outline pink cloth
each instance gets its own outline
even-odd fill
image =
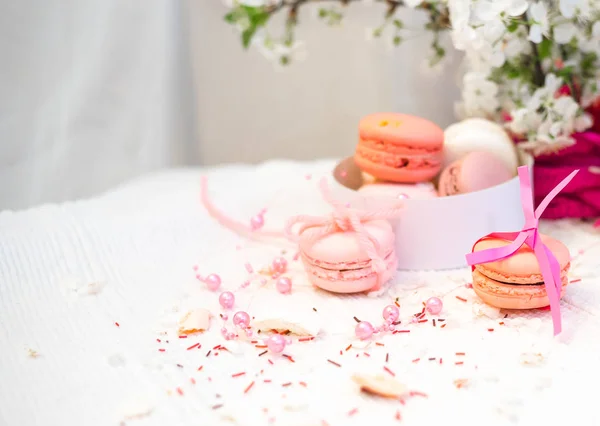
[[[568,217],[581,218],[592,218],[600,216],[600,134],[592,132],[575,133],[576,144],[566,148],[557,153],[537,157],[533,168],[534,180],[534,196],[536,205],[539,205],[544,198],[562,179],[566,175],[577,169],[581,170],[573,179],[571,183],[552,201],[544,213],[543,218],[548,219],[555,219]]]

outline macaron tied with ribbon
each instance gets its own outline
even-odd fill
[[[473,278],[473,290],[486,304],[505,309],[533,309],[549,306],[550,302],[540,267],[534,251],[528,245],[522,245],[512,256],[502,259],[487,263],[477,264],[472,272]],[[568,284],[568,273],[570,265],[570,256],[568,248],[559,241],[548,236],[540,234],[541,242],[552,253],[558,264],[560,273],[560,298],[564,295],[565,288]],[[498,238],[487,238],[478,242],[474,247],[473,252],[499,248],[508,246],[511,242]]]
[[[320,182],[324,198],[335,208],[330,217],[297,216],[290,219],[286,225],[285,232],[288,238],[298,243],[300,255],[310,282],[315,286],[334,293],[357,293],[377,290],[386,282],[394,277],[397,265],[395,250],[395,236],[391,225],[386,219],[399,216],[401,209],[401,204],[396,208],[368,212],[351,208],[338,202],[330,197],[325,181]]]

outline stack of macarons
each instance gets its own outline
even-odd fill
[[[356,164],[366,176],[365,183],[358,191],[368,196],[387,196],[397,198],[428,199],[440,196],[452,196],[482,190],[504,183],[515,176],[518,165],[518,155],[512,140],[500,125],[484,119],[472,118],[449,126],[445,131],[432,122],[419,117],[397,113],[376,113],[364,117],[359,124],[359,139],[354,158]]]

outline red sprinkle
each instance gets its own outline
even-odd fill
[[[310,341],[314,339],[314,337],[302,337],[304,338],[299,338],[298,341],[301,342]]]
[[[400,307],[400,303],[399,305],[398,301],[396,301],[394,302],[397,307]]]
[[[346,351],[350,350],[352,348],[352,344],[351,344],[347,346],[345,350]]]
[[[200,343],[195,343],[195,344],[187,348],[187,350],[190,350],[200,346]]]
[[[115,325],[118,327],[120,327],[120,324],[117,322],[115,322]]]
[[[368,357],[370,357],[370,354],[366,352],[363,352],[364,355]]]
[[[190,382],[193,384],[196,384],[196,380],[194,378],[190,378]]]
[[[301,381],[300,380],[299,384],[304,387],[307,387],[307,384],[305,382]]]
[[[455,365],[462,365],[465,363],[462,361],[458,361],[460,362],[455,362]]]
[[[260,348],[263,349],[269,347],[266,345],[255,345],[256,348]]]
[[[420,358],[415,358],[417,359],[413,359],[412,362],[415,363],[420,361]]]
[[[348,416],[352,416],[357,413],[358,413],[358,408],[356,408],[352,409],[352,410],[348,412]]]
[[[250,389],[254,386],[255,382],[253,381],[245,388],[244,393],[248,393]]]
[[[157,350],[160,352],[164,352],[167,350],[163,348],[161,348]]]
[[[442,358],[440,356],[439,363],[440,364],[444,363],[443,362]]]
[[[428,395],[422,392],[416,391],[412,391],[408,394],[411,396],[419,396],[427,398],[428,396]]]
[[[211,350],[209,350],[206,355],[206,357],[210,356],[211,352]]]
[[[203,368],[202,364],[201,366],[198,367],[197,371],[201,371]]]
[[[581,281],[580,277],[579,279],[575,279],[570,281],[570,284],[579,282]]]
[[[419,323],[423,323],[428,322],[428,319],[422,319],[417,322]]]
[[[272,366],[274,364],[272,360],[270,358],[268,361]]]
[[[267,350],[266,350],[262,352],[258,355],[259,357],[264,355],[269,351]]]
[[[221,347],[221,345],[217,345],[211,349],[215,350],[222,348]]]
[[[292,385],[292,382],[289,382],[282,384],[282,387],[287,387]]]
[[[467,301],[466,299],[459,296],[454,296],[459,300],[460,300],[464,302],[468,302]]]
[[[506,323],[502,322],[499,322],[499,325],[503,325]]]
[[[386,354],[385,362],[387,363],[389,360],[389,353]]]
[[[383,369],[393,377],[395,377],[395,373],[386,366],[384,366]]]
[[[489,333],[490,332],[493,332],[495,330],[492,328],[488,328]]]
[[[232,374],[232,378],[234,378],[242,376],[246,374],[246,372],[238,372],[240,373]]]
[[[218,409],[224,406],[222,405],[224,404],[219,404],[215,405],[211,407],[213,410]]]
[[[176,390],[179,395],[183,395],[184,394],[182,389],[181,389],[179,386]]]
[[[295,361],[292,357],[292,356],[286,354],[282,354],[283,357],[287,358],[290,362],[295,363]]]
[[[447,325],[445,324],[446,323],[442,324],[440,328],[443,328]]]
[[[399,421],[401,420],[401,415],[399,410],[397,410],[395,415],[395,419]]]
[[[342,366],[338,363],[329,359],[327,361],[332,364],[338,367],[340,367]]]
[[[458,356],[464,356],[465,354],[465,352],[456,352],[455,355]]]
[[[402,333],[410,333],[410,330],[395,330],[393,333],[393,334]]]
[[[340,351],[340,355],[343,355],[343,351],[341,349]]]
[[[180,335],[178,336],[180,339],[184,339],[189,337],[186,335]]]
[[[156,341],[159,343],[161,343],[161,340],[157,338]]]
[[[382,343],[378,342],[374,343],[378,346],[386,346]]]
[[[265,383],[269,383],[273,380],[269,379],[264,379],[263,382]]]

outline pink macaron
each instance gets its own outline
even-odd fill
[[[513,174],[508,168],[503,161],[492,154],[487,152],[478,151],[469,153],[464,157],[452,163],[444,169],[439,179],[438,191],[440,196],[449,196],[473,192],[489,188],[505,182],[512,178]]]
[[[473,288],[477,295],[487,304],[504,309],[531,309],[549,306],[549,301],[540,268],[535,254],[528,246],[524,245],[512,256],[496,261],[476,265],[473,271]],[[561,298],[568,283],[568,273],[570,265],[570,254],[568,248],[559,241],[545,235],[540,235],[542,241],[552,253],[559,263],[562,285]],[[497,238],[486,238],[477,243],[473,250],[475,252],[508,245],[511,242]]]
[[[381,284],[393,278],[397,264],[394,247],[394,234],[390,223],[385,220],[371,220],[363,223],[364,229],[378,248],[378,255],[385,261],[386,271],[379,276],[373,269],[372,262],[364,247],[360,244],[357,233],[353,231],[337,232],[314,239],[322,230],[320,226],[308,228],[300,235],[299,246],[302,260],[311,283],[317,287],[335,293],[354,293],[377,290]]]
[[[361,186],[358,192],[367,197],[382,197],[398,199],[428,199],[437,198],[438,194],[433,184],[428,182],[412,184],[407,184],[383,182],[375,182]]]
[[[443,130],[433,123],[420,117],[396,113],[376,113],[364,117],[359,124],[359,140],[355,154],[356,165],[365,172],[381,180],[395,182],[425,182],[436,176],[441,168],[443,141]]]

